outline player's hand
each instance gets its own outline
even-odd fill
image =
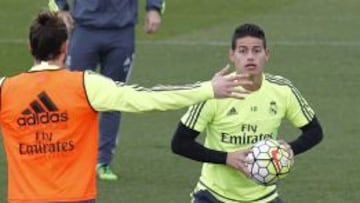
[[[246,95],[250,93],[249,91],[241,87],[241,86],[245,85],[249,85],[253,84],[253,82],[249,80],[249,75],[247,74],[242,74],[230,75],[228,74],[229,70],[229,65],[227,65],[221,70],[215,74],[211,81],[213,86],[215,98],[221,98],[230,97],[240,99],[244,99]]]
[[[247,158],[248,154],[252,151],[250,149],[246,149],[244,150],[239,150],[234,152],[230,152],[227,154],[226,163],[228,165],[238,170],[242,171],[245,175],[249,177],[250,176],[250,172],[248,169],[248,164],[251,164],[247,162],[249,161]]]
[[[294,158],[294,153],[290,145],[284,140],[278,140],[279,143],[284,146],[286,150],[287,150],[289,154],[291,159],[293,160]]]
[[[74,21],[70,13],[71,12],[65,11],[59,11],[57,15],[63,20],[66,26],[68,33],[71,33],[74,27]]]
[[[159,12],[155,10],[148,10],[145,17],[144,30],[147,33],[153,33],[157,31],[160,26],[161,22],[161,16]]]

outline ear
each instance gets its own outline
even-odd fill
[[[29,40],[27,40],[27,47],[29,52],[32,53],[32,50],[31,45]]]
[[[228,56],[230,61],[233,62],[235,61],[235,57],[234,54],[235,54],[234,50],[230,49],[229,50]]]
[[[66,55],[68,47],[68,40],[67,40],[64,42],[63,43],[61,46],[61,53],[65,53],[65,55]]]
[[[270,51],[271,50],[267,49],[265,50],[266,60],[267,62],[270,58],[270,54],[271,56]]]

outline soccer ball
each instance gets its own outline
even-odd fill
[[[294,161],[290,154],[283,145],[281,145],[278,141],[271,139],[265,139],[254,144],[251,148],[251,152],[248,154],[247,159],[249,163],[247,168],[249,169],[251,178],[260,184],[265,185],[270,185],[275,184],[278,180],[282,179],[287,176],[291,169],[293,165]]]

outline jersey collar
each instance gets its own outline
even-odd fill
[[[56,70],[61,69],[61,67],[54,65],[47,63],[49,62],[41,61],[40,64],[38,64],[30,68],[29,72],[37,71],[52,70]]]

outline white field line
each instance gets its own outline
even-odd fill
[[[360,46],[360,41],[299,41],[293,40],[295,41],[277,41],[269,42],[269,45],[290,46],[324,46],[347,47]],[[218,41],[205,41],[183,40],[159,40],[157,41],[139,41],[136,43],[140,44],[161,45],[173,45],[188,46],[192,46],[196,45],[201,46],[230,46],[230,42]]]
[[[322,46],[343,47],[360,47],[360,41],[314,41],[308,40],[310,41],[304,41],[290,40],[288,41],[277,41],[269,42],[269,45],[288,46]],[[148,45],[160,45],[183,46],[195,46],[193,45],[200,46],[230,46],[230,42],[220,41],[211,41],[213,40],[206,41],[184,40],[156,40],[152,41],[148,40],[137,41],[137,44]],[[0,38],[0,44],[24,44],[28,41],[26,39],[16,38]]]

